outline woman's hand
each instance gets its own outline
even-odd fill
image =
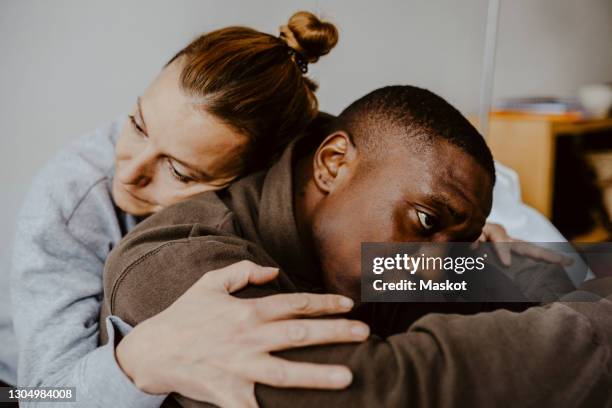
[[[305,317],[344,313],[352,309],[353,301],[340,295],[294,294],[282,294],[256,299],[238,299],[229,294],[250,284],[263,284],[276,278],[279,269],[262,267],[248,261],[242,261],[219,270],[208,272],[166,310],[136,326],[116,347],[116,357],[120,366],[137,387],[148,393],[157,394],[176,392],[190,398],[226,407],[236,406],[257,407],[254,392],[254,382],[277,387],[340,389],[347,387],[352,382],[352,374],[346,366],[292,362],[270,355],[270,352],[309,345],[363,341],[369,336],[369,328],[364,323],[342,319],[298,319]]]
[[[501,262],[507,266],[511,266],[511,251],[534,259],[564,266],[568,266],[573,263],[573,259],[564,255],[521,240],[510,237],[502,225],[493,223],[486,223],[477,242],[491,242]],[[516,243],[519,245],[511,245],[506,243]]]

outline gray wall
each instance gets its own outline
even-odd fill
[[[342,35],[339,46],[310,70],[321,85],[319,96],[322,108],[336,114],[350,101],[376,87],[393,83],[409,83],[427,87],[445,96],[465,113],[477,111],[487,0],[339,1],[247,1],[158,0],[118,1],[34,1],[0,0],[0,181],[2,188],[0,207],[0,272],[6,267],[16,212],[32,177],[40,166],[66,141],[127,110],[134,100],[170,56],[198,33],[229,24],[243,24],[274,33],[293,11],[306,9],[321,13],[339,26]],[[502,0],[498,61],[495,94],[499,96],[544,93],[564,95],[572,94],[581,84],[612,80],[612,0]]]

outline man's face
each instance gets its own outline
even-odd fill
[[[478,238],[491,207],[492,197],[492,180],[485,170],[469,155],[450,143],[442,140],[436,141],[418,153],[413,149],[401,147],[391,149],[381,158],[369,165],[356,153],[344,171],[339,171],[334,180],[334,184],[318,204],[312,215],[312,236],[315,248],[320,261],[327,287],[331,291],[358,298],[360,291],[360,250],[362,242],[471,242]],[[317,177],[317,167],[315,163],[315,177]]]

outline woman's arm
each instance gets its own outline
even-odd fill
[[[122,371],[115,360],[113,342],[98,348],[99,326],[98,322],[102,292],[102,279],[103,263],[95,252],[74,237],[60,210],[36,188],[29,197],[18,222],[11,280],[14,321],[20,352],[18,386],[56,386],[75,387],[77,402],[69,405],[75,407],[118,406],[151,407],[159,406],[164,397],[145,393],[136,387]],[[115,335],[115,327],[109,324],[110,334]],[[21,403],[25,406],[38,406],[38,403]],[[122,323],[116,318],[115,324]]]

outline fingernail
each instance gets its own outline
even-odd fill
[[[349,384],[352,380],[352,373],[348,370],[336,370],[331,373],[329,377],[330,381],[336,384],[340,385]]]
[[[369,328],[363,324],[353,324],[350,330],[352,334],[358,337],[364,337],[368,335],[369,333]]]
[[[345,309],[350,309],[353,307],[354,303],[350,298],[345,297],[341,297],[339,301],[340,308],[341,307]]]

